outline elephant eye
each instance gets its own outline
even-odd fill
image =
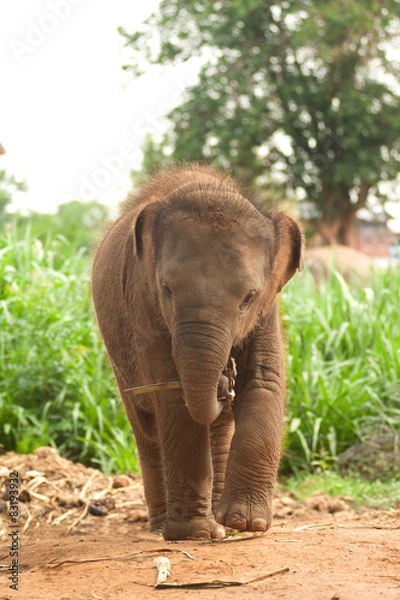
[[[162,287],[165,298],[169,301],[172,300],[172,293],[171,289],[167,283],[166,282],[162,282]]]
[[[247,294],[244,298],[240,305],[240,310],[243,311],[247,309],[251,304],[253,300],[256,295],[256,292],[253,290]]]

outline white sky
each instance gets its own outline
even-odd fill
[[[74,199],[88,200],[94,197],[107,204],[116,204],[123,199],[130,187],[129,170],[141,163],[140,146],[146,131],[161,131],[163,126],[162,115],[178,103],[183,89],[195,80],[196,62],[163,72],[156,67],[139,79],[131,82],[120,67],[127,61],[127,50],[123,51],[123,40],[116,28],[121,25],[130,32],[158,6],[158,0],[115,0],[101,3],[94,0],[17,0],[10,2],[0,1],[0,140],[8,153],[0,158],[0,168],[25,180],[29,188],[28,193],[17,194],[12,209],[23,208],[52,212],[59,203]]]

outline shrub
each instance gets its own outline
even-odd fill
[[[350,287],[338,272],[332,271],[329,281],[317,287],[308,272],[297,277],[283,292],[283,311],[288,349],[288,419],[286,453],[283,468],[287,470],[325,468],[336,462],[338,455],[358,441],[374,434],[382,427],[396,431],[400,426],[400,329],[398,315],[398,292],[400,284],[400,271],[376,272],[368,287]]]
[[[48,240],[44,245],[38,238],[32,239],[28,228],[23,238],[16,238],[14,233],[7,233],[0,242],[0,443],[7,449],[13,449],[22,453],[29,452],[41,445],[50,444],[72,459],[99,466],[106,471],[133,469],[137,464],[132,437],[122,409],[103,347],[98,334],[91,306],[89,286],[89,264],[82,251],[75,254],[68,242],[60,236]]]

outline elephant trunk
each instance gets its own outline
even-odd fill
[[[224,403],[218,400],[219,391],[225,379],[222,373],[227,364],[231,348],[228,335],[224,331],[219,329],[210,333],[210,326],[203,325],[201,332],[193,333],[193,327],[186,328],[184,327],[178,328],[176,333],[173,337],[173,355],[183,390],[184,397],[191,416],[196,423],[208,425],[214,422],[224,408]]]

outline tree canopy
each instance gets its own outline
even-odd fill
[[[200,3],[189,0],[162,0],[157,11],[133,34],[120,30],[133,54],[128,68],[139,76],[146,64],[166,65],[188,60],[195,55],[201,55],[204,61],[196,84],[187,89],[184,102],[168,115],[172,125],[168,138],[174,160],[206,159],[234,172],[247,184],[255,184],[272,175],[307,205],[309,218],[315,220],[315,227],[327,242],[350,243],[356,212],[367,205],[370,197],[385,196],[382,183],[396,180],[400,165],[400,67],[390,55],[400,38],[400,0],[381,2],[374,0],[287,0],[277,3],[260,0],[206,0]]]
[[[24,230],[29,227],[31,234],[45,242],[48,237],[55,236],[61,236],[69,241],[72,247],[77,250],[83,249],[87,252],[96,240],[97,235],[109,216],[109,210],[105,205],[95,200],[88,202],[82,202],[77,200],[73,200],[62,204],[58,207],[56,214],[49,214],[36,212],[32,212],[27,215],[22,215],[18,213],[13,214],[11,218],[14,227],[18,230]]]

